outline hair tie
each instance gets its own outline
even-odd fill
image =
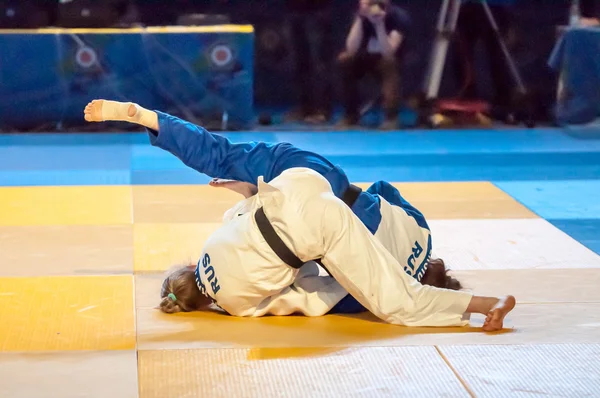
[[[175,295],[176,294],[170,293],[169,293],[167,297],[168,297],[173,301],[177,301],[177,299]]]

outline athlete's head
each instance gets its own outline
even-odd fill
[[[430,285],[435,287],[456,290],[462,290],[462,285],[458,280],[448,275],[449,270],[447,269],[443,260],[441,259],[431,259],[428,263],[427,269],[420,282],[425,285]]]
[[[166,313],[188,312],[202,309],[210,304],[209,299],[202,295],[196,284],[195,275],[195,265],[180,267],[169,274],[162,284],[160,310]]]

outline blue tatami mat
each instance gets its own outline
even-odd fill
[[[369,131],[312,132],[283,132],[275,133],[277,141],[291,142],[303,149],[315,151],[324,155],[376,155],[399,154],[428,154],[519,153],[542,153],[553,152],[566,153],[591,151],[596,152],[600,151],[600,140],[581,140],[566,134],[560,129],[502,129],[498,130],[413,130],[393,132]]]
[[[600,140],[581,140],[568,135],[558,129],[538,129],[530,130],[504,129],[500,130],[447,130],[439,131],[419,130],[388,132],[371,131],[307,132],[239,132],[222,134],[234,142],[258,141],[279,142],[290,142],[304,149],[318,152],[344,168],[352,181],[372,181],[382,179],[394,181],[490,181],[593,180],[600,176]],[[208,178],[191,170],[169,153],[150,146],[147,135],[143,132],[118,134],[16,134],[0,136],[0,185],[73,185],[136,184],[183,184],[206,183]]]
[[[234,142],[260,141],[273,142],[289,142],[303,149],[320,153],[343,168],[352,182],[370,182],[383,179],[394,182],[445,181],[491,181],[524,205],[600,255],[600,140],[556,129],[504,130],[419,130],[388,132],[371,131],[307,132],[241,132],[221,134]],[[171,154],[150,145],[147,135],[143,132],[118,134],[22,134],[0,135],[0,186],[122,185],[131,184],[207,184],[210,178],[189,168]]]
[[[587,219],[600,219],[600,180],[584,180],[580,181],[528,181],[496,182],[497,186],[537,214],[541,217],[549,220],[554,219],[558,220]]]
[[[129,170],[131,165],[131,146],[127,143],[108,145],[102,143],[81,145],[61,144],[47,145],[40,143],[36,145],[0,145],[0,171],[15,170]],[[39,137],[43,143],[43,137]]]
[[[131,173],[129,169],[127,170],[46,170],[4,171],[0,170],[0,186],[66,186],[85,185],[89,186],[94,185],[131,185]]]
[[[207,184],[212,178],[188,168],[186,169],[170,170],[134,170],[131,174],[131,185],[179,185]]]
[[[600,255],[600,219],[580,219],[578,220],[547,220],[552,224],[597,254]]]

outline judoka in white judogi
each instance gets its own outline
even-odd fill
[[[474,296],[469,293],[436,288],[417,282],[423,276],[431,250],[431,236],[423,215],[402,198],[397,190],[388,183],[380,182],[355,196],[343,171],[319,155],[301,150],[289,144],[244,143],[235,144],[200,127],[164,113],[146,110],[134,104],[100,100],[89,103],[84,112],[87,121],[120,120],[139,124],[148,128],[151,143],[172,153],[193,169],[211,176],[258,184],[258,194],[241,202],[225,216],[225,224],[208,239],[195,271],[187,267],[180,269],[176,287],[169,276],[163,285],[161,309],[166,312],[188,311],[202,308],[205,295],[230,314],[239,316],[286,315],[298,312],[313,316],[323,315],[348,298],[359,303],[381,319],[394,324],[430,326],[462,325],[464,312],[478,312],[487,315],[483,330],[499,330],[505,316],[515,305],[514,297],[497,298]],[[298,267],[290,267],[266,240],[257,217],[263,211],[276,236],[297,257]],[[322,276],[314,259],[319,259],[331,276]],[[176,296],[182,288],[188,293],[185,300]]]
[[[196,271],[199,288],[213,299],[215,303],[230,314],[238,316],[287,315],[298,312],[313,316],[327,314],[348,292],[375,315],[390,323],[408,325],[448,326],[464,324],[463,316],[472,297],[470,293],[445,290],[423,285],[408,275],[378,239],[374,237],[346,205],[334,195],[328,181],[315,171],[304,168],[293,168],[287,170],[267,184],[260,178],[258,184],[258,194],[243,202],[230,213],[226,223],[207,240]],[[254,213],[260,206],[284,243],[307,265],[298,271],[283,262],[264,239],[256,224]],[[317,265],[310,260],[320,259],[332,277],[319,276]]]

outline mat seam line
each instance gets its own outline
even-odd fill
[[[137,303],[136,285],[135,262],[134,238],[135,230],[134,232],[135,218],[135,206],[134,187],[132,183],[133,173],[130,165],[129,173],[130,181],[129,187],[130,195],[130,213],[131,217],[130,221],[131,225],[132,241],[132,271],[131,273],[133,293],[133,306],[134,316],[133,316],[135,339],[135,344],[134,348],[135,352],[135,360],[136,386],[137,384],[136,393],[136,398],[140,398],[142,394],[141,387],[140,369],[139,350],[138,316]]]
[[[457,370],[453,367],[448,358],[444,355],[439,347],[440,346],[435,345],[434,347],[442,359],[450,369],[459,381],[463,387],[472,398],[476,398],[476,396],[468,384],[460,375]]]
[[[134,208],[135,210],[134,201],[134,193],[133,186],[129,184],[130,212],[130,219],[131,231],[132,245],[131,262],[132,268],[131,273],[126,273],[131,276],[132,286],[132,291],[133,311],[134,311],[133,318],[134,324],[135,342],[136,360],[137,362],[138,342],[138,331],[137,326],[138,320],[137,318],[138,316],[136,294],[135,266],[135,239],[134,235],[135,233],[134,229],[135,219]]]
[[[541,216],[537,211],[533,210],[530,206],[526,205],[523,201],[517,198],[512,195],[507,191],[497,184],[503,182],[501,181],[490,181],[491,184],[502,192],[504,193],[533,214],[546,221],[548,221],[546,218]],[[510,182],[515,182],[513,181],[507,181]]]

